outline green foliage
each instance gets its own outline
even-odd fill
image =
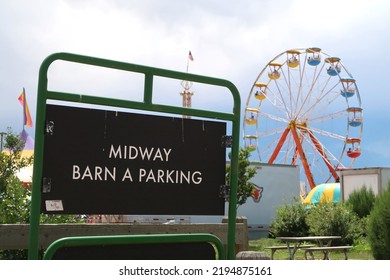
[[[368,216],[372,209],[375,202],[375,195],[372,189],[368,189],[364,185],[360,190],[356,190],[352,192],[349,196],[347,202],[346,200],[346,205],[348,206],[361,218]]]
[[[31,193],[29,189],[22,186],[21,182],[14,176],[8,179],[9,184],[7,186],[6,192],[0,193],[0,224],[29,223],[31,198]]]
[[[309,233],[312,235],[335,235],[343,237],[340,241],[336,242],[339,245],[353,244],[353,241],[358,238],[362,233],[359,220],[356,214],[347,207],[341,203],[329,203],[310,208],[306,220],[309,227]]]
[[[374,258],[380,260],[390,260],[390,183],[389,187],[382,193],[378,196],[376,200],[373,208],[369,216],[368,227],[368,239],[371,246]]]
[[[307,236],[309,228],[306,222],[307,211],[303,208],[301,204],[297,202],[296,198],[295,201],[290,204],[285,204],[278,208],[275,219],[271,224],[271,232],[273,236]]]
[[[250,163],[249,159],[250,155],[250,151],[248,147],[244,148],[240,148],[239,152],[238,167],[238,178],[237,201],[237,207],[245,203],[246,203],[248,197],[252,196],[253,190],[253,184],[249,180],[253,178],[256,174],[256,169],[250,167]],[[230,172],[232,166],[228,165],[226,171],[226,179],[227,185],[230,185]],[[231,156],[229,153],[229,159]]]
[[[14,176],[17,171],[24,167],[31,165],[33,161],[33,157],[21,157],[21,153],[25,145],[22,139],[18,136],[12,133],[12,130],[9,128],[7,133],[4,139],[5,143],[4,147],[8,151],[5,153],[0,151],[0,194],[6,192],[6,186],[12,181]]]
[[[341,240],[334,243],[341,245],[352,244],[356,242],[364,243],[365,231],[365,220],[359,219],[356,214],[343,204],[339,203],[335,204],[333,203],[323,204],[307,209],[303,207],[297,198],[294,203],[283,205],[278,208],[275,218],[271,224],[271,234],[274,236],[297,236],[320,235],[333,235],[342,236]]]

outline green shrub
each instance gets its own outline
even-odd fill
[[[369,216],[368,227],[368,239],[372,249],[373,255],[375,259],[386,260],[390,260],[390,183],[389,186],[383,193],[378,196],[376,200],[373,208]]]
[[[342,237],[340,241],[334,241],[335,245],[342,245],[353,244],[354,240],[359,238],[362,234],[362,230],[357,215],[344,205],[340,203],[327,203],[329,204],[324,204],[313,207],[309,210],[306,220],[309,230],[309,234],[314,235],[333,235]]]
[[[308,236],[308,226],[306,223],[306,219],[307,211],[302,207],[301,203],[298,203],[296,199],[292,204],[286,204],[281,206],[277,211],[276,216],[274,220],[271,224],[271,233],[274,237],[279,236]]]
[[[364,185],[360,190],[356,190],[351,193],[348,198],[346,202],[346,205],[350,207],[359,217],[359,218],[363,218],[369,215],[372,209],[375,202],[375,195],[372,189],[368,189]]]
[[[14,176],[10,176],[6,190],[0,194],[0,224],[8,224],[25,223],[29,223],[30,213],[30,203],[31,205],[30,196],[31,192],[28,188],[22,187],[22,184],[18,178]]]
[[[256,168],[250,167],[250,163],[249,159],[251,151],[248,147],[242,148],[242,146],[239,150],[238,161],[238,174],[237,197],[237,207],[238,207],[246,203],[247,199],[252,196],[253,191],[254,187],[252,182],[249,181],[256,175]],[[226,168],[226,184],[230,186],[231,167],[229,163]],[[229,194],[224,198],[229,202]],[[229,153],[229,160],[231,157],[231,153]]]

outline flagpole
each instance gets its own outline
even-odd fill
[[[191,51],[189,51],[187,59],[187,69],[186,70],[188,74],[189,67],[189,63],[190,59],[192,62],[194,59],[192,55]]]
[[[0,152],[4,151],[3,150],[3,142],[4,136],[8,133],[2,132],[0,132],[0,138],[1,136],[0,143]]]
[[[22,126],[22,130],[23,132],[24,128],[26,121],[25,107],[26,105],[25,106],[26,102],[26,98],[25,89],[23,86],[23,92],[22,90],[23,94],[23,118],[22,120],[23,122]]]
[[[188,74],[188,70],[190,63],[190,59],[191,58],[187,57],[187,72]]]

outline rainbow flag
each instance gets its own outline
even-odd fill
[[[18,99],[21,104],[23,107],[24,120],[23,125],[26,126],[32,127],[32,120],[31,116],[27,102],[26,97],[25,90],[23,87],[23,90],[21,94]]]

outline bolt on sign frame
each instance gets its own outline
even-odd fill
[[[235,259],[235,240],[238,173],[238,162],[241,101],[239,92],[235,85],[229,81],[222,79],[162,69],[93,57],[67,53],[56,53],[47,57],[42,63],[39,71],[38,90],[34,158],[32,200],[31,211],[28,259],[38,259],[39,243],[39,232],[42,182],[44,145],[44,136],[46,117],[46,106],[48,100],[53,100],[115,107],[122,108],[190,116],[227,121],[232,123],[231,169],[231,181],[228,212],[227,259]],[[54,61],[63,61],[131,72],[144,74],[144,89],[143,102],[85,95],[48,90],[48,68]],[[226,87],[233,96],[233,107],[231,113],[221,112],[179,107],[152,103],[154,77],[159,77],[190,81],[215,86]],[[191,235],[186,236],[190,239]]]

